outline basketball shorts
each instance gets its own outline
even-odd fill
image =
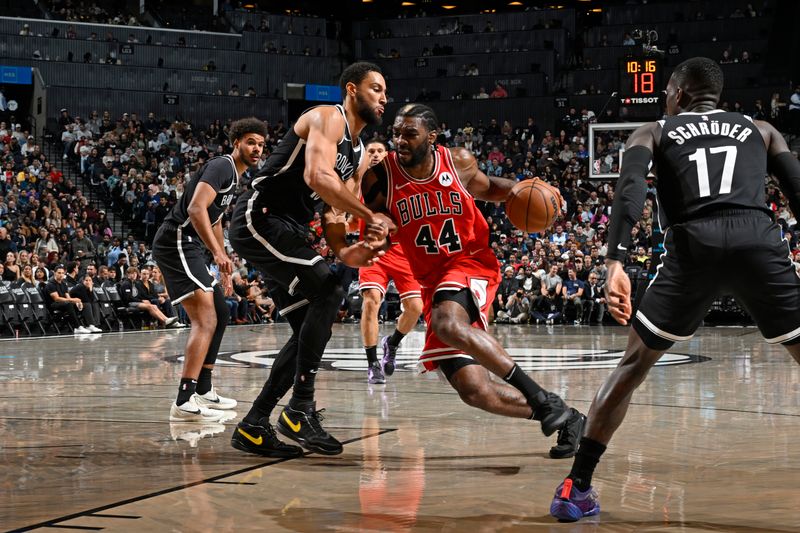
[[[199,289],[205,292],[212,292],[217,281],[212,275],[208,267],[207,249],[197,235],[187,235],[184,229],[170,222],[164,222],[159,228],[154,238],[152,249],[153,257],[162,273],[167,291],[174,305],[193,295],[195,291]]]
[[[471,356],[462,351],[447,345],[436,336],[431,325],[431,315],[436,293],[443,291],[456,292],[468,288],[479,314],[471,325],[484,330],[488,330],[488,313],[495,296],[500,281],[499,266],[492,251],[488,249],[474,255],[460,254],[449,260],[441,270],[441,276],[432,283],[422,286],[423,313],[427,326],[424,346],[419,363],[421,372],[432,371],[437,369],[441,360],[455,358],[471,358]]]
[[[229,231],[229,239],[232,247],[240,256],[256,267],[265,277],[265,281],[271,297],[282,316],[306,306],[310,301],[332,287],[338,286],[338,282],[322,256],[309,246],[306,236],[306,228],[289,218],[267,213],[260,208],[252,208],[243,196],[235,207]]]
[[[781,230],[765,213],[753,210],[726,210],[707,217],[671,226],[665,233],[662,262],[647,289],[631,324],[648,347],[666,351],[674,342],[690,339],[705,316],[712,302],[721,295],[730,294],[747,310],[768,342],[790,344],[800,341],[800,278],[796,273],[787,242],[782,239]]]
[[[387,254],[382,257],[372,266],[359,268],[359,290],[378,289],[384,297],[389,281],[393,279],[401,300],[414,297],[421,298],[421,291],[420,286],[413,275],[408,261],[398,245],[393,245]]]

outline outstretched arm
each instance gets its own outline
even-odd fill
[[[788,200],[791,210],[795,217],[800,216],[800,162],[790,151],[784,138],[770,123],[762,121],[755,121],[767,145],[768,157],[768,169],[771,174],[775,175],[778,180],[781,190]]]
[[[451,155],[462,183],[466,187],[468,192],[476,198],[481,200],[494,202],[505,201],[509,192],[517,182],[509,179],[488,176],[479,169],[475,158],[472,153],[464,148],[450,148]]]
[[[608,267],[608,280],[605,286],[609,311],[619,323],[625,325],[630,318],[632,310],[630,280],[625,272],[623,263],[631,238],[631,229],[641,219],[646,193],[646,177],[652,161],[655,144],[656,133],[661,128],[656,122],[646,124],[637,129],[628,139],[620,177],[616,188],[609,226],[608,249],[606,263]]]

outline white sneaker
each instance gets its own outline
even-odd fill
[[[175,403],[172,404],[170,411],[170,421],[175,422],[198,422],[202,423],[209,422],[217,422],[223,417],[225,413],[219,410],[200,407],[195,401],[196,394],[187,401],[179,406]]]
[[[171,317],[167,318],[164,324],[165,328],[175,328],[180,327],[178,319],[178,317]]]
[[[102,329],[94,325],[89,325],[87,328],[90,332],[95,333],[102,333],[103,331]]]
[[[78,327],[74,329],[74,334],[82,335],[84,334],[88,334],[92,333],[92,331],[82,326]]]
[[[212,385],[211,390],[202,395],[195,393],[194,397],[198,406],[206,408],[224,410],[234,409],[238,403],[235,399],[229,398],[218,395],[214,386]]]
[[[196,447],[199,440],[205,437],[209,437],[225,431],[226,427],[222,424],[218,423],[206,423],[199,425],[195,423],[179,422],[170,422],[170,432],[172,439],[176,441],[181,440],[188,442],[190,447]]]

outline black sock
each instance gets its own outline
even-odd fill
[[[387,342],[390,346],[394,347],[398,347],[400,343],[405,336],[405,334],[400,332],[396,328],[392,335],[388,338]]]
[[[206,393],[210,391],[212,385],[211,383],[212,369],[207,368],[203,367],[198,378],[196,392],[201,395]]]
[[[365,347],[365,350],[368,362],[370,365],[373,363],[377,362],[377,346],[368,346],[370,347]]]
[[[519,367],[515,364],[509,373],[503,378],[506,382],[520,391],[526,399],[528,403],[532,408],[534,412],[539,405],[541,399],[546,391],[534,381]],[[542,396],[537,397],[541,392]]]
[[[581,491],[586,491],[591,485],[593,473],[602,455],[606,451],[606,446],[587,437],[582,437],[571,471],[568,477],[572,479],[576,488]]]
[[[177,405],[181,405],[190,399],[196,391],[197,385],[197,381],[193,379],[189,378],[181,378],[177,397],[176,402]]]

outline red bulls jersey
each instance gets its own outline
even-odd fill
[[[398,228],[397,232],[393,239],[401,244],[416,279],[425,287],[435,286],[435,282],[444,273],[447,262],[460,254],[474,255],[488,247],[489,230],[486,221],[476,206],[473,198],[462,185],[448,148],[437,146],[434,152],[435,163],[433,173],[426,179],[417,179],[409,175],[397,162],[396,153],[391,151],[383,161],[388,175],[387,192],[387,207]]]

